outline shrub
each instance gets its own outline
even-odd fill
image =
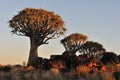
[[[105,64],[118,64],[119,62],[119,60],[116,54],[112,52],[106,52],[103,54],[103,58],[102,56],[101,61]]]

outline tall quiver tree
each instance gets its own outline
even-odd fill
[[[86,35],[78,33],[74,33],[70,35],[61,40],[61,42],[65,48],[67,52],[68,50],[71,54],[69,55],[75,55],[75,54],[79,49],[81,46],[82,45],[87,41],[88,37]]]
[[[37,57],[38,57],[38,53],[37,50],[40,45],[44,44],[48,44],[48,41],[51,39],[57,38],[61,35],[66,31],[66,28],[64,26],[64,22],[61,17],[53,12],[41,9],[27,8],[21,11],[10,20],[9,23],[10,28],[12,28],[12,33],[14,33],[21,36],[26,36],[30,38],[30,50],[28,62],[28,66],[31,65],[32,61]]]

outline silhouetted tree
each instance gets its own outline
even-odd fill
[[[28,65],[31,65],[31,63],[34,59],[34,58],[38,57],[38,51],[37,53],[38,46],[42,45],[43,44],[48,44],[48,40],[52,39],[57,38],[61,35],[66,31],[66,28],[64,26],[64,22],[59,15],[58,15],[53,12],[41,9],[27,8],[21,11],[10,20],[9,23],[10,28],[12,28],[12,32],[20,36],[26,36],[30,38],[30,42],[31,46],[30,51],[28,62]]]
[[[68,36],[61,40],[61,42],[64,46],[67,52],[68,50],[70,54],[71,52],[72,55],[76,55],[74,54],[78,51],[82,44],[83,44],[87,41],[88,37],[86,35],[78,33],[73,33],[75,34],[72,34]]]
[[[105,64],[110,64],[108,63],[117,64],[119,63],[119,60],[117,56],[114,52],[104,52],[103,54],[103,58],[102,56],[101,61]]]
[[[99,42],[87,41],[86,43],[82,45],[79,51],[85,54],[90,54],[90,56],[95,56],[95,55],[100,53],[105,52],[105,50],[102,45],[103,44],[97,43]]]

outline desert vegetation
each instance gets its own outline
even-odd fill
[[[88,36],[82,33],[73,33],[67,36],[60,41],[63,46],[65,49],[65,51],[59,55],[51,55],[49,59],[41,57],[38,56],[38,54],[37,50],[40,45],[47,44],[50,39],[55,39],[62,35],[66,32],[66,29],[64,25],[64,21],[62,19],[59,15],[54,13],[54,12],[41,9],[27,8],[23,10],[22,10],[9,21],[9,25],[12,30],[11,32],[20,36],[26,36],[30,38],[30,45],[31,43],[28,61],[28,63],[23,62],[23,65],[0,65],[0,80],[120,80],[120,56],[113,52],[108,52],[101,43],[92,41],[88,39]],[[75,55],[78,51],[79,55]]]
[[[107,65],[104,65],[105,69],[96,69],[95,67],[91,67],[91,68],[85,65],[81,65],[76,67],[76,69],[72,68],[72,69],[68,71],[66,70],[62,71],[62,69],[58,69],[58,66],[55,67],[48,70],[43,70],[39,68],[34,68],[31,66],[27,67],[29,66],[15,65],[1,65],[0,68],[0,79],[3,80],[119,80],[120,78],[120,66],[110,65],[111,64]]]

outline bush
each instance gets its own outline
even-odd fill
[[[101,60],[104,64],[118,64],[119,62],[119,60],[116,54],[112,52],[105,52],[102,57]]]

